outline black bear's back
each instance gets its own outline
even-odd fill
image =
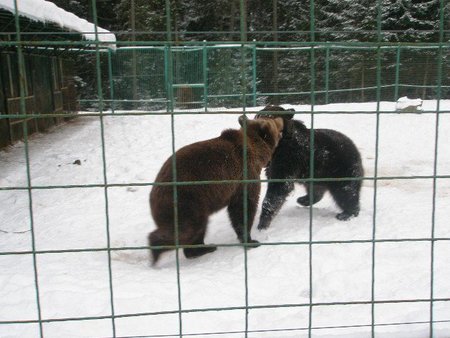
[[[357,147],[351,139],[345,135],[335,130],[327,129],[317,129],[315,132],[315,137],[314,141],[315,145],[315,163],[317,163],[315,173],[316,177],[358,177],[363,176],[361,157]]]
[[[314,178],[320,178],[343,177],[363,177],[363,169],[360,154],[356,146],[350,138],[343,134],[335,130],[329,129],[317,129],[313,130],[314,140]],[[310,159],[311,129],[308,129],[301,121],[295,120],[291,120],[291,126],[289,135],[284,135],[275,151],[270,165],[266,171],[268,178],[282,179],[283,178],[310,178]]]

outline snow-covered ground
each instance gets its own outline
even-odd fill
[[[305,192],[299,186],[267,231],[260,232],[254,227],[252,235],[262,243],[284,242],[279,245],[263,245],[246,253],[239,247],[220,247],[217,251],[194,260],[186,260],[180,251],[180,304],[178,297],[175,251],[163,255],[158,268],[150,268],[149,253],[144,249],[111,251],[111,265],[116,336],[161,336],[179,333],[179,315],[171,311],[200,309],[233,308],[221,311],[195,311],[181,314],[183,334],[199,333],[198,337],[243,337],[246,323],[246,288],[248,292],[248,305],[258,307],[248,311],[248,337],[303,337],[308,335],[309,307],[304,305],[310,302],[309,244],[291,244],[309,241],[309,209],[297,206],[296,198]],[[32,136],[29,145],[31,186],[71,186],[71,188],[35,189],[31,193],[36,251],[106,248],[108,220],[112,248],[147,246],[147,235],[155,226],[149,214],[148,196],[152,182],[162,164],[171,153],[171,122],[168,116],[117,116],[104,118],[106,183],[116,185],[107,189],[109,216],[107,221],[105,199],[103,164],[100,118],[83,116],[45,134]],[[432,236],[433,182],[431,178],[412,179],[379,180],[377,186],[376,215],[374,219],[374,185],[372,180],[365,180],[362,191],[362,208],[360,216],[344,223],[334,218],[338,210],[328,195],[313,208],[312,237],[314,241],[356,241],[352,243],[316,244],[312,245],[312,303],[320,303],[312,308],[313,337],[371,337],[372,235],[375,219],[376,239],[428,239]],[[112,337],[111,319],[100,319],[111,314],[111,300],[107,251],[86,252],[42,253],[36,255],[41,313],[43,319],[101,317],[86,321],[51,321],[43,324],[44,337]],[[386,241],[375,245],[375,301],[376,337],[429,337],[431,273],[431,241]],[[432,176],[434,163],[436,115],[432,114],[399,114],[380,115],[378,159],[378,176]],[[0,255],[0,337],[39,337],[38,323],[6,324],[1,322],[38,320],[33,261],[31,254]],[[31,251],[29,194],[27,190],[0,190],[0,252]],[[350,136],[361,150],[367,177],[374,176],[376,135],[376,116],[371,114],[316,114],[313,126],[336,129]],[[433,302],[434,337],[450,337],[450,276],[450,240],[439,240],[434,245],[433,297],[442,300]],[[224,128],[238,128],[237,115],[229,114],[217,115],[189,114],[175,117],[176,149],[193,142],[218,136]],[[0,152],[0,187],[27,187],[27,175],[24,143],[19,143]],[[450,178],[437,178],[435,195],[434,234],[436,238],[450,238]],[[450,114],[441,114],[439,124],[437,175],[450,175]],[[237,243],[224,210],[211,217],[206,243]],[[314,107],[318,111],[370,111],[376,109],[376,103],[340,104]],[[302,112],[295,117],[310,125],[309,106],[287,106]],[[395,111],[395,102],[381,102],[380,110]],[[436,102],[423,101],[424,111],[434,109]],[[125,316],[122,315],[163,312],[159,315]],[[441,109],[450,109],[450,101],[441,101]],[[233,333],[211,335],[224,331],[237,331]],[[347,306],[341,302],[360,302]],[[272,305],[293,305],[276,308]]]

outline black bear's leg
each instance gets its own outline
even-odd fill
[[[323,198],[324,194],[326,191],[326,187],[322,185],[316,184],[314,184],[312,188],[313,190],[313,195],[312,204],[314,204],[318,202]],[[309,206],[311,205],[310,201],[310,197],[309,190],[310,188],[308,184],[305,184],[305,186],[308,191],[308,192],[305,196],[299,197],[296,202],[303,206]]]
[[[184,248],[183,250],[186,258],[195,258],[217,250],[217,247],[213,246],[207,246],[209,247],[188,248]],[[192,242],[187,244],[200,245],[204,245],[204,238],[206,230],[206,223],[205,225],[196,235]]]
[[[294,189],[294,184],[291,182],[269,182],[268,189],[262,204],[262,209],[258,226],[259,230],[265,229],[269,227],[272,220],[281,208],[290,192]]]
[[[330,191],[333,197],[337,204],[342,210],[342,212],[336,215],[336,219],[344,221],[349,219],[349,218],[358,216],[360,209],[359,201],[360,193],[361,182],[357,181],[350,181],[345,182],[333,182],[333,186],[330,186]]]
[[[250,236],[252,226],[256,212],[258,201],[260,188],[260,184],[247,184],[247,225],[246,230],[244,224],[244,194],[242,189],[238,189],[238,190],[231,200],[227,210],[233,227],[236,233],[238,238],[241,243],[253,243],[257,246],[258,241],[251,239],[251,234]]]

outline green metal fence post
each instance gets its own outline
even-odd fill
[[[399,45],[397,46],[396,57],[395,78],[395,84],[394,101],[397,101],[399,97],[399,80],[400,68],[401,46]]]
[[[114,89],[113,73],[112,60],[112,52],[111,48],[108,48],[108,74],[110,89],[110,97],[111,101],[110,108],[112,113],[116,112],[115,111]]]
[[[171,106],[172,102],[173,92],[169,79],[169,47],[170,46],[166,45],[163,50],[164,56],[164,77],[166,93],[166,109],[168,112],[174,110]]]
[[[240,67],[241,77],[241,97],[244,117],[246,118],[247,98],[247,89],[246,64],[246,57],[247,29],[247,12],[246,3],[242,0],[240,0],[240,5],[239,9],[240,13],[240,29],[241,51],[241,63]],[[249,303],[248,280],[248,257],[247,253],[248,235],[248,183],[243,183],[243,215],[244,241],[243,245],[244,251],[244,276],[245,298],[245,338],[248,338],[249,322]],[[243,179],[248,180],[248,160],[247,156],[248,152],[247,135],[247,119],[244,118],[243,129],[244,135],[243,140]]]
[[[310,70],[311,82],[310,91],[311,89],[310,98],[310,143],[310,158],[309,163],[310,167],[309,176],[311,180],[308,185],[309,199],[310,205],[313,206],[314,186],[314,167],[315,163],[314,158],[315,151],[314,150],[315,146],[314,144],[315,140],[314,129],[315,91],[315,76],[316,78],[315,62],[315,0],[310,0],[310,39],[312,43],[310,51]],[[309,243],[308,247],[309,251],[309,307],[308,333],[308,337],[312,338],[313,298],[313,247],[312,243],[313,239],[313,210],[312,206],[309,210]]]
[[[94,24],[95,36],[96,75],[98,96],[99,100],[99,110],[102,156],[102,162],[105,206],[106,228],[107,250],[110,299],[111,319],[113,337],[116,337],[115,309],[114,302],[113,280],[112,273],[111,244],[110,226],[109,205],[108,179],[107,174],[106,144],[105,139],[104,110],[101,67],[99,34],[98,29],[98,18],[97,13],[96,0],[92,0],[92,12]]]
[[[430,259],[430,319],[429,336],[434,338],[434,329],[433,325],[434,319],[434,282],[435,260],[435,232],[436,210],[437,179],[438,161],[439,132],[440,112],[440,107],[442,95],[443,65],[443,54],[444,32],[444,0],[440,0],[439,3],[440,10],[439,15],[439,44],[437,66],[438,71],[437,82],[437,103],[436,110],[435,133],[435,147],[434,152],[433,175],[432,202],[431,228]]]
[[[257,69],[256,56],[257,51],[256,46],[256,41],[254,38],[252,46],[252,78],[253,104],[254,108],[257,104],[257,83],[256,78],[257,74],[256,67]]]
[[[172,179],[173,187],[174,219],[175,255],[176,253],[176,271],[177,285],[178,307],[179,337],[182,338],[183,336],[182,299],[181,294],[180,259],[179,227],[178,216],[178,201],[177,174],[176,162],[175,125],[174,103],[173,90],[173,62],[172,58],[173,54],[172,47],[173,40],[172,39],[171,12],[171,5],[170,0],[165,0],[166,18],[167,46],[167,69],[169,93],[169,111],[171,118],[171,128],[172,162]]]
[[[205,112],[207,112],[208,108],[208,62],[207,43],[205,39],[203,42],[203,47],[202,54],[203,58],[202,62],[203,68],[203,99]]]
[[[14,15],[16,35],[19,77],[19,86],[20,96],[19,115],[23,115],[24,122],[22,122],[23,130],[24,144],[26,167],[28,202],[30,221],[31,245],[33,261],[33,269],[35,293],[37,310],[37,315],[39,327],[39,336],[43,338],[44,336],[42,318],[39,282],[37,263],[36,245],[36,241],[34,223],[33,200],[31,177],[30,162],[28,138],[28,120],[26,116],[26,104],[25,100],[26,90],[26,73],[23,53],[21,41],[21,34],[18,5],[18,0],[14,0]]]
[[[325,66],[325,104],[328,104],[329,102],[329,71],[330,53],[330,47],[328,44],[326,47]]]
[[[372,259],[371,298],[371,334],[372,338],[375,338],[375,278],[376,250],[376,245],[377,203],[378,181],[378,163],[379,141],[380,117],[381,84],[381,44],[382,40],[381,33],[382,0],[377,0],[377,53],[376,76],[376,81],[377,85],[376,92],[376,131],[375,150],[374,173],[374,181],[373,208],[372,231]]]

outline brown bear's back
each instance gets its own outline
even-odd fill
[[[221,137],[199,142],[183,147],[176,152],[176,164],[177,168],[176,177],[176,182],[221,181],[242,179],[243,174],[242,155],[242,134],[236,130],[230,130],[225,137]],[[179,222],[182,223],[184,218],[191,219],[194,214],[210,214],[219,210],[228,205],[231,198],[239,185],[238,183],[190,184],[177,186],[177,196],[179,215]],[[150,195],[152,214],[156,222],[168,224],[173,223],[173,186],[160,186],[154,185]],[[172,182],[173,173],[172,156],[164,163],[154,182]]]

